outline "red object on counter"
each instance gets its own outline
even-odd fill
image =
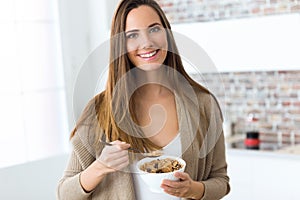
[[[244,144],[247,149],[259,149],[260,140],[259,139],[259,132],[255,131],[251,131],[246,133],[246,137],[244,141]]]
[[[258,146],[260,143],[259,139],[258,139],[248,138],[250,139],[245,139],[244,144],[247,146]]]

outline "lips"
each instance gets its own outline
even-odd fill
[[[137,54],[142,58],[147,59],[154,57],[158,52],[158,50],[156,50],[154,51],[141,54]]]

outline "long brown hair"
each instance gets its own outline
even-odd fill
[[[126,54],[126,41],[124,33],[125,31],[126,21],[128,13],[133,9],[143,5],[149,6],[155,10],[160,18],[162,25],[166,30],[168,46],[168,51],[164,65],[171,67],[182,75],[192,87],[196,87],[208,93],[206,89],[194,81],[185,71],[172,33],[170,24],[162,9],[160,7],[155,0],[122,0],[119,4],[114,14],[112,21],[111,29],[110,52],[110,61],[108,77],[105,90],[94,98],[85,109],[80,119],[75,128],[72,132],[71,137],[73,137],[77,129],[86,119],[90,117],[91,113],[96,113],[98,130],[96,132],[96,142],[103,138],[103,133],[108,141],[113,141],[118,139],[131,144],[131,146],[142,150],[152,150],[160,147],[151,142],[149,139],[140,137],[135,137],[131,134],[126,133],[120,129],[115,120],[112,107],[112,102],[114,90],[117,83],[128,71],[134,67]],[[129,97],[124,97],[126,102],[131,102]],[[121,105],[123,101],[117,99],[116,101]],[[125,108],[122,106],[118,106],[120,110]],[[127,89],[125,85],[123,89]]]

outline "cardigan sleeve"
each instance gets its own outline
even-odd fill
[[[211,146],[214,142],[215,144],[212,149],[207,156],[206,162],[206,167],[208,168],[209,172],[208,176],[206,180],[202,181],[205,187],[205,191],[204,195],[202,199],[205,200],[216,200],[220,199],[229,193],[230,189],[229,180],[227,173],[227,169],[225,142],[223,130],[222,126],[223,122],[223,118],[222,114],[221,109],[215,97],[213,95],[210,101],[209,111],[206,112],[209,119],[210,128],[208,132],[209,143]]]
[[[79,138],[75,135],[72,139],[73,149],[70,155],[70,157],[62,178],[59,182],[57,189],[56,194],[58,200],[88,200],[92,192],[86,193],[83,189],[80,183],[80,175],[83,170],[87,167],[95,160],[94,158],[86,149],[82,144]]]
[[[220,199],[230,192],[230,187],[229,182],[229,178],[227,175],[227,165],[225,156],[225,152],[224,137],[222,133],[215,147],[211,153],[213,154],[212,157],[211,171],[207,180],[201,182],[203,182],[205,188],[205,192],[203,197],[202,200],[216,200]]]

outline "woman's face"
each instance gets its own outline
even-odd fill
[[[153,70],[159,68],[166,58],[168,46],[166,32],[164,28],[158,15],[154,9],[148,6],[143,5],[130,11],[127,17],[126,24],[125,32],[126,36],[126,45],[129,58],[133,64],[141,69],[146,71]]]

